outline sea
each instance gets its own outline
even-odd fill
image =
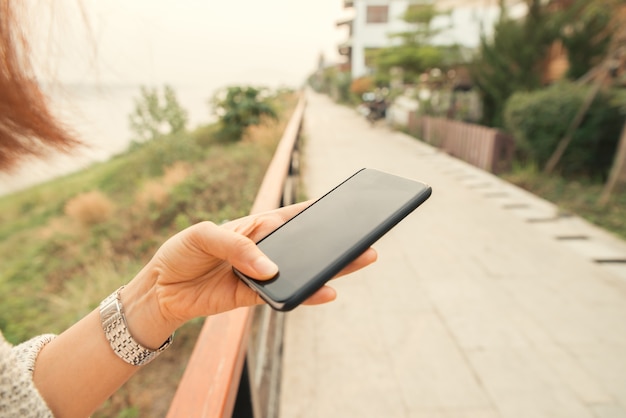
[[[115,155],[125,151],[133,141],[133,135],[129,127],[129,116],[135,107],[135,102],[140,96],[140,84],[119,84],[95,83],[93,84],[58,84],[46,90],[50,99],[52,111],[78,135],[85,145],[75,150],[71,154],[53,153],[41,159],[35,158],[24,161],[20,166],[8,173],[0,171],[0,195],[6,195],[84,168],[94,163],[105,161]],[[182,107],[188,112],[189,120],[188,128],[192,129],[200,125],[210,123],[216,120],[208,103],[218,88],[214,86],[202,85],[171,84]]]

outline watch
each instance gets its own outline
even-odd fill
[[[101,324],[107,339],[116,355],[126,362],[136,366],[141,366],[149,363],[161,353],[170,346],[173,340],[173,334],[167,339],[163,345],[156,350],[149,349],[136,342],[129,331],[120,298],[120,292],[124,286],[122,286],[102,301],[99,308],[100,314]]]

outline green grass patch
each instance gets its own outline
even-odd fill
[[[553,203],[566,212],[575,214],[626,240],[626,191],[622,190],[613,194],[608,204],[604,205],[598,204],[604,187],[604,183],[584,178],[573,180],[565,179],[557,175],[546,175],[533,165],[517,166],[510,172],[502,175],[504,179],[525,189]]]

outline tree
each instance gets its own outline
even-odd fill
[[[245,131],[249,126],[260,124],[266,118],[277,119],[277,114],[270,102],[266,89],[251,87],[229,87],[224,91],[220,91],[216,93],[211,101],[214,112],[220,119],[221,128],[220,133],[223,139],[233,141],[241,140]]]
[[[567,77],[571,79],[579,79],[600,63],[608,51],[614,29],[612,21],[618,0],[576,0],[572,6],[563,10],[557,18],[559,25],[562,29],[559,37],[567,51],[569,66]]]
[[[543,64],[548,56],[548,49],[557,41],[561,41],[567,53],[568,69],[567,78],[574,80],[583,76],[599,64],[607,53],[613,33],[617,25],[611,23],[617,9],[623,4],[623,0],[578,0],[562,1],[524,0],[529,8],[525,19],[513,20],[508,17],[504,1],[501,2],[501,18],[495,27],[493,39],[482,37],[478,57],[471,66],[473,80],[480,91],[483,99],[483,123],[490,126],[502,127],[502,110],[508,98],[514,93],[520,91],[529,91],[543,87],[541,76]]]
[[[501,3],[501,16],[494,29],[493,38],[489,39],[482,35],[478,55],[470,67],[473,82],[480,92],[483,102],[483,124],[490,126],[503,127],[502,112],[509,97],[514,93],[520,91],[530,91],[542,87],[541,73],[541,66],[547,54],[548,49],[558,37],[558,29],[548,11],[543,5],[541,0],[527,0],[528,6],[528,13],[523,20],[513,20],[507,15],[506,8]]]
[[[583,122],[589,111],[596,97],[602,89],[616,84],[614,79],[626,62],[626,31],[624,27],[626,12],[626,8],[622,1],[604,0],[592,0],[583,11],[590,9],[594,15],[599,14],[604,17],[603,22],[605,26],[596,29],[594,45],[599,38],[603,43],[599,49],[602,54],[600,63],[589,71],[579,81],[579,85],[591,81],[592,87],[565,135],[559,142],[551,157],[547,163],[544,171],[549,174],[553,171],[572,141],[574,133]],[[602,198],[601,202],[606,203],[610,190],[615,186],[608,186],[616,182],[622,175],[623,163],[620,159],[624,157],[622,146],[621,144],[614,163],[614,168]],[[622,136],[620,142],[624,139],[623,133],[626,122],[622,128]],[[618,106],[623,106],[623,101],[618,101]],[[616,97],[622,96],[616,90]],[[608,28],[615,28],[614,33]]]
[[[140,87],[140,97],[135,99],[135,109],[129,116],[129,123],[131,131],[135,133],[137,140],[141,142],[154,139],[161,136],[172,134],[184,131],[188,122],[188,115],[186,110],[181,106],[176,97],[174,89],[168,85],[164,85],[162,94],[156,87],[150,88],[143,86]]]
[[[406,80],[417,81],[420,75],[433,68],[438,68],[442,69],[454,65],[460,61],[459,47],[455,45],[446,46],[433,44],[433,38],[446,29],[444,28],[435,29],[433,25],[435,18],[447,15],[448,13],[437,11],[434,5],[426,4],[412,4],[403,15],[403,19],[412,29],[407,31],[391,34],[392,38],[400,39],[401,44],[385,48],[372,52],[377,72],[377,79],[387,80],[391,68],[402,68]]]

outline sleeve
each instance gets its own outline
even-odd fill
[[[41,349],[55,337],[51,334],[38,336],[13,348],[0,333],[0,417],[52,418],[53,415],[34,385],[32,379],[36,359]]]

